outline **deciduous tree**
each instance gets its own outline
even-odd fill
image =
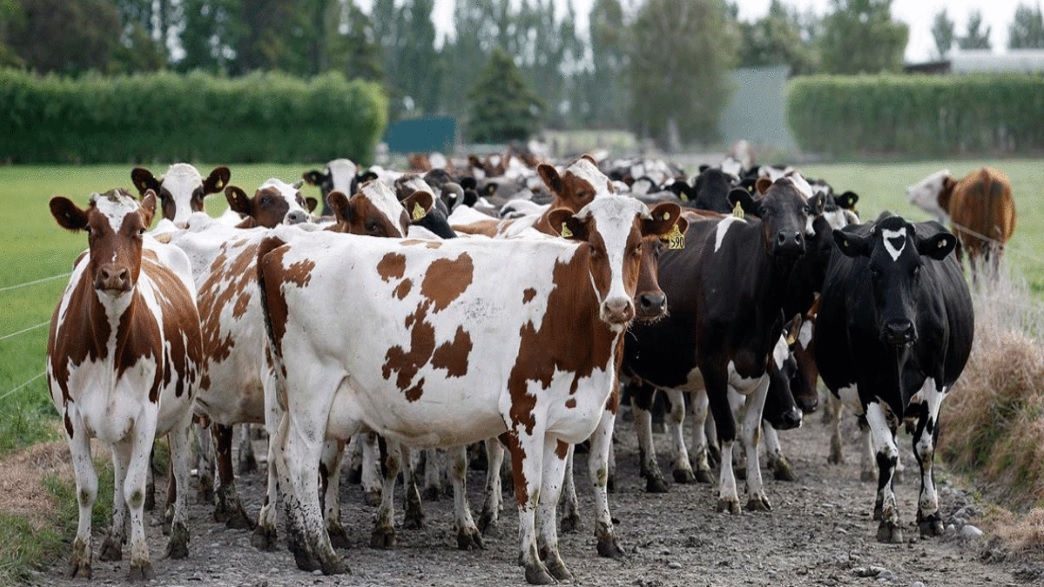
[[[991,32],[991,26],[983,26],[982,15],[979,10],[975,10],[969,13],[966,29],[966,33],[958,39],[958,44],[961,49],[991,49],[991,44],[990,38]]]
[[[908,26],[904,23],[893,20],[890,11],[892,0],[833,0],[833,11],[824,18],[820,49],[821,64],[823,72],[843,74],[874,73],[900,70],[909,33]]]
[[[1034,7],[1027,5],[1021,4],[1016,8],[1014,19],[1009,28],[1009,35],[1008,48],[1015,49],[1034,48],[1039,49],[1044,48],[1044,19],[1039,3]]]
[[[931,31],[935,44],[936,51],[939,58],[943,58],[949,52],[953,45],[955,37],[955,24],[949,17],[945,8],[944,8],[935,15]]]

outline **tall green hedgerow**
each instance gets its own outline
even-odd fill
[[[367,163],[386,125],[386,99],[379,85],[363,81],[348,81],[335,72],[305,80],[278,73],[258,73],[232,80],[198,72],[179,74],[166,72],[144,75],[107,77],[94,74],[74,79],[51,75],[39,76],[11,69],[0,71],[0,161],[23,163],[110,163],[192,160],[231,162],[273,162],[314,161],[343,156]]]

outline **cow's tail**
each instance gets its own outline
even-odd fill
[[[272,268],[266,266],[266,256],[275,249],[287,243],[278,237],[271,236],[263,239],[258,247],[257,254],[256,267],[262,314],[268,343],[265,350],[266,359],[272,361],[275,373],[278,378],[282,373],[282,359],[280,351],[282,332],[275,332],[280,326],[274,324],[273,315],[278,314],[275,319],[284,321],[281,327],[285,329],[286,303],[279,286],[270,274]],[[271,304],[276,305],[283,309],[281,313]],[[273,258],[268,262],[276,262]]]

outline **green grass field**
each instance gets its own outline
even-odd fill
[[[47,203],[51,195],[62,194],[84,205],[90,193],[120,186],[131,188],[130,165],[79,167],[0,167],[0,268],[0,455],[42,439],[55,436],[55,413],[47,395],[44,378],[31,379],[43,373],[47,325],[66,281],[62,278],[9,290],[18,284],[68,273],[77,254],[86,246],[86,236],[62,231],[51,217]],[[852,190],[860,194],[859,211],[865,220],[886,209],[917,220],[927,216],[905,202],[905,187],[932,172],[948,167],[958,177],[985,163],[1005,171],[1011,179],[1019,213],[1018,227],[1006,253],[1008,262],[1026,278],[1038,299],[1044,299],[1044,184],[1044,160],[1007,160],[978,162],[948,161],[905,163],[825,164],[803,166],[806,175],[828,179],[838,190]],[[232,165],[232,182],[251,193],[269,176],[291,181],[307,169],[322,165]],[[215,195],[208,200],[208,211],[215,216],[227,207],[223,196]],[[304,187],[306,194],[318,196],[318,188]],[[166,167],[152,166],[154,173],[161,174]],[[10,394],[16,387],[32,379],[30,384]],[[204,174],[213,166],[198,165]]]

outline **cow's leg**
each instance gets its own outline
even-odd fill
[[[237,471],[240,475],[255,472],[258,466],[252,440],[252,425],[249,423],[245,423],[239,426],[240,432],[240,440],[238,446]]]
[[[735,476],[739,479],[746,479],[747,467],[746,439],[745,439],[741,428],[741,432],[738,438],[738,443],[733,444],[733,467]],[[732,412],[736,422],[743,422],[745,417],[747,397],[730,388],[728,395]]]
[[[75,475],[78,510],[78,526],[73,545],[71,561],[67,574],[72,578],[81,577],[90,579],[92,575],[92,548],[91,515],[98,489],[98,479],[91,455],[90,445],[86,427],[72,404],[67,404],[65,415],[67,438]]]
[[[365,432],[360,432],[352,435],[346,448],[346,452],[345,459],[347,463],[347,481],[351,484],[361,484],[363,467],[363,448]]]
[[[539,557],[536,540],[535,513],[539,502],[543,468],[544,440],[544,431],[533,426],[532,433],[527,433],[523,424],[517,424],[510,431],[501,435],[511,455],[512,475],[519,514],[519,557],[518,564],[523,567],[527,582],[531,584],[553,584],[555,580]]]
[[[198,423],[193,427],[197,440],[199,449],[197,465],[198,485],[197,496],[198,502],[209,504],[214,503],[214,473],[215,469],[214,456],[214,451],[211,439],[211,431],[207,429],[214,424],[209,422],[205,423]]]
[[[861,464],[860,477],[863,482],[873,482],[878,480],[879,476],[878,466],[875,447],[874,436],[864,417],[860,418],[859,424],[861,441]]]
[[[436,501],[443,494],[442,485],[442,472],[443,468],[442,463],[442,451],[432,448],[423,450],[424,470],[424,487],[421,495],[424,500]]]
[[[380,463],[381,459],[378,434],[374,432],[368,432],[355,435],[359,439],[361,456],[361,481],[363,492],[364,503],[369,506],[377,506],[381,501],[381,490],[383,482],[383,476]]]
[[[344,442],[336,440],[326,440],[323,447],[319,469],[321,484],[323,509],[327,532],[334,548],[349,548],[348,536],[341,523],[341,515],[339,502],[340,476],[344,450]]]
[[[581,517],[579,513],[579,506],[574,477],[574,446],[570,445],[566,459],[562,493],[564,498],[563,515],[561,521],[561,528],[563,532],[575,532],[581,528]]]
[[[719,495],[717,507],[717,511],[739,514],[740,510],[735,478],[732,465],[733,453],[733,447],[736,437],[735,423],[732,410],[728,398],[727,380],[725,374],[716,369],[708,369],[701,365],[701,371],[703,375],[711,411],[715,421],[721,448],[721,464],[719,478]]]
[[[766,373],[761,378],[753,392],[746,396],[746,409],[744,415],[742,432],[747,456],[746,482],[748,497],[747,509],[753,511],[771,511],[771,505],[764,492],[759,459],[759,448],[763,410],[769,386],[769,377]]]
[[[881,519],[877,535],[878,542],[903,543],[903,535],[893,487],[893,474],[898,451],[895,442],[894,432],[880,403],[874,400],[868,404],[865,410],[867,422],[877,448],[876,454],[879,473],[877,495],[875,506],[875,519]]]
[[[652,416],[651,411],[657,390],[652,386],[644,382],[639,385],[631,387],[632,408],[639,446],[640,474],[646,481],[646,491],[652,493],[664,493],[668,491],[667,483],[659,466],[652,431]]]
[[[696,466],[694,475],[696,480],[701,483],[712,483],[713,479],[710,468],[708,434],[707,429],[709,404],[706,391],[702,389],[691,394],[693,426],[693,456]]]
[[[468,467],[467,446],[462,445],[449,449],[446,453],[453,489],[455,518],[456,522],[458,548],[462,550],[484,549],[481,535],[472,517],[467,496],[467,471]]]
[[[123,494],[130,519],[130,534],[129,538],[131,558],[128,578],[132,580],[150,579],[155,577],[150,558],[144,528],[144,504],[146,479],[150,453],[155,440],[156,422],[158,415],[158,407],[154,405],[151,410],[146,410],[136,420],[131,438],[128,442],[128,452],[129,458],[127,462],[126,477],[123,483]]]
[[[478,526],[484,535],[496,536],[499,520],[499,513],[502,507],[502,494],[501,469],[504,459],[504,447],[496,437],[484,441],[487,458],[487,471],[483,507]]]
[[[667,430],[672,442],[672,453],[673,457],[672,472],[675,481],[684,484],[690,484],[696,482],[690,461],[684,435],[685,408],[683,392],[678,390],[663,390],[668,404]]]
[[[212,422],[210,427],[213,435],[214,454],[218,473],[218,486],[214,492],[215,506],[213,517],[216,522],[223,523],[229,528],[236,529],[250,529],[254,528],[254,523],[246,513],[236,488],[231,453],[234,430],[233,426],[227,426]]]
[[[828,459],[828,463],[833,464],[842,464],[844,461],[842,437],[841,436],[841,419],[843,411],[843,405],[841,401],[828,391],[826,395],[826,408],[824,411],[824,420],[831,426],[830,449],[830,453]]]
[[[538,552],[549,572],[557,581],[572,581],[573,577],[562,560],[558,548],[556,511],[562,486],[566,462],[571,444],[548,436],[544,440],[543,468],[541,478],[539,502],[535,516]]]
[[[280,384],[276,378],[268,345],[266,343],[262,380],[265,410],[264,415],[264,423],[268,438],[268,453],[266,491],[255,529],[250,543],[259,550],[272,551],[278,548],[277,541],[277,480],[278,470],[276,461],[285,459],[282,449],[283,427],[283,412],[278,402],[277,395]]]
[[[767,459],[769,469],[773,472],[775,480],[788,481],[795,481],[797,478],[792,466],[782,451],[778,433],[769,422],[766,421],[761,424],[765,438]]]
[[[99,558],[103,561],[122,561],[122,547],[126,541],[127,525],[127,510],[125,494],[127,467],[128,469],[131,453],[131,445],[129,441],[125,441],[112,445],[112,459],[114,474],[113,504],[111,525],[102,546]]]
[[[946,392],[945,387],[937,390],[934,378],[928,378],[921,390],[921,411],[913,437],[913,447],[921,472],[921,487],[918,505],[917,520],[921,536],[942,535],[943,526],[939,511],[938,496],[934,481],[934,455],[939,433],[938,413]]]
[[[616,418],[616,407],[619,403],[615,401],[607,405],[597,426],[590,439],[590,451],[588,457],[588,471],[595,502],[595,531],[597,543],[597,551],[601,557],[611,558],[622,557],[624,553],[616,534],[609,508],[607,495],[608,487],[609,458],[611,454],[612,440]]]
[[[384,485],[381,494],[381,500],[375,515],[375,523],[370,543],[371,548],[385,549],[392,548],[396,545],[396,535],[394,525],[394,491],[396,480],[402,466],[402,461],[409,457],[398,443],[386,441]]]
[[[401,463],[403,474],[404,506],[404,518],[403,527],[407,529],[421,529],[424,525],[424,516],[420,494],[418,487],[416,470],[417,462],[415,458],[421,451],[400,445],[402,454]],[[391,452],[393,448],[389,447],[387,451]]]
[[[188,557],[188,544],[190,537],[188,525],[187,489],[191,456],[191,413],[187,413],[184,422],[174,427],[168,434],[170,449],[171,473],[173,480],[171,489],[168,493],[168,502],[173,511],[170,536],[166,549],[166,555],[171,558],[179,559]],[[174,499],[170,499],[170,493],[174,493]]]

